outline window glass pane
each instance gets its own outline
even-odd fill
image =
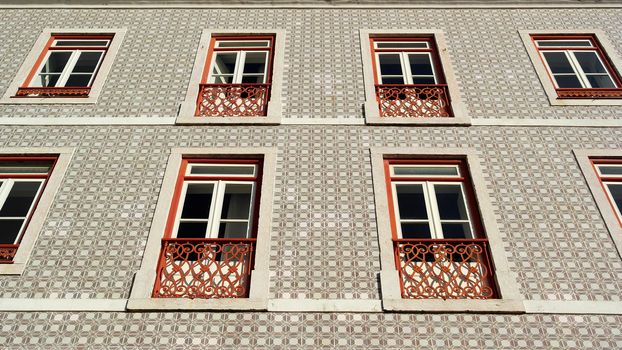
[[[564,52],[544,52],[543,54],[550,68],[551,72],[555,74],[558,73],[575,73],[569,61]]]
[[[247,238],[248,223],[244,222],[221,222],[218,235],[219,238]]]
[[[393,166],[393,171],[394,175],[399,176],[428,176],[432,177],[437,176],[459,176],[458,168],[454,166],[447,166],[443,167],[439,166]]]
[[[440,219],[443,220],[468,220],[465,200],[462,194],[461,187],[460,185],[446,184],[436,184],[434,186]]]
[[[382,84],[404,84],[404,80],[403,77],[389,77],[383,76],[382,78],[381,76]]]
[[[30,84],[31,87],[54,87],[57,83],[60,77],[60,74],[37,74],[39,75],[35,76]]]
[[[192,164],[190,174],[195,175],[239,175],[252,176],[254,175],[255,165],[231,165],[197,164]]]
[[[574,54],[581,67],[585,73],[605,73],[607,72],[605,68],[599,59],[596,52],[590,51],[582,51],[580,52],[574,52]]]
[[[265,73],[265,65],[267,56],[267,52],[247,52],[244,64],[244,68],[243,73],[247,74],[258,73]]]
[[[622,213],[622,184],[607,184],[608,189],[612,196],[614,204],[618,207],[618,211]]]
[[[101,52],[82,52],[79,57],[74,67],[73,72],[90,73],[94,72],[103,53]]]
[[[426,219],[428,218],[423,190],[423,185],[419,184],[406,184],[402,185],[396,185],[396,191],[399,214],[401,219]]]
[[[187,185],[186,194],[184,200],[181,218],[190,219],[188,218],[197,219],[207,219],[209,216],[214,186],[214,184],[208,183],[191,183]]]
[[[402,238],[408,239],[423,238],[423,239],[427,238],[431,238],[431,234],[429,225],[426,221],[426,223],[402,223],[401,226],[402,234]]]
[[[376,42],[376,48],[382,49],[383,48],[428,48],[428,43],[426,42],[421,42],[413,41],[411,42]]]
[[[380,71],[381,75],[401,75],[403,74],[401,65],[400,54],[381,54],[378,55]]]
[[[250,213],[252,188],[252,184],[227,184],[225,190],[223,201],[222,212],[221,219],[243,219],[248,220]]]
[[[442,223],[443,238],[448,239],[455,239],[472,238],[472,235],[470,227],[468,223]]]
[[[108,46],[108,41],[104,40],[57,40],[54,44],[54,46],[63,47],[67,47],[69,46],[74,47],[95,46],[100,47],[104,47]]]
[[[612,166],[608,165],[610,166],[599,165],[598,168],[601,174],[604,175],[622,175],[622,165]]]
[[[235,69],[236,61],[237,57],[237,53],[233,53],[229,52],[228,53],[218,52],[216,54],[212,74],[233,74]]]
[[[67,64],[72,52],[51,52],[47,60],[41,69],[39,73],[61,73]]]
[[[591,47],[592,45],[589,40],[538,40],[536,44],[540,47]]]
[[[221,48],[225,48],[246,47],[269,47],[269,41],[265,40],[265,41],[256,40],[258,41],[219,41],[216,43],[216,47]]]
[[[587,75],[587,78],[592,88],[615,88],[616,86],[612,80],[609,76],[610,75]]]
[[[9,220],[0,220],[0,244],[14,244],[24,220],[22,219],[19,220],[11,219]]]
[[[433,75],[433,71],[431,62],[429,54],[408,54],[409,59],[410,67],[412,75]]]
[[[4,204],[0,212],[0,217],[26,217],[41,185],[41,181],[36,181],[20,182],[22,181],[14,183]]]
[[[50,169],[53,162],[51,161],[0,161],[0,173],[7,174],[23,173],[32,174],[43,174],[47,173]]]
[[[413,77],[413,84],[417,84],[434,85],[435,83],[434,77]]]
[[[207,222],[180,222],[178,231],[177,238],[206,238]]]
[[[227,75],[223,76],[215,75],[211,77],[209,81],[210,83],[221,84],[229,84],[233,83],[233,75]]]
[[[555,75],[554,77],[557,84],[559,88],[581,88],[583,87],[578,79],[575,75]]]
[[[246,75],[242,77],[242,79],[241,83],[252,84],[262,84],[264,81],[264,76],[262,75],[258,76],[254,75],[251,75],[249,76]]]
[[[85,87],[90,85],[90,81],[92,76],[92,74],[71,74],[65,84],[65,86],[70,87]]]

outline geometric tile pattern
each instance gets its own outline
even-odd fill
[[[0,92],[4,92],[43,28],[127,28],[128,32],[96,105],[0,105],[0,117],[116,117],[121,118],[144,117],[174,117],[185,95],[202,28],[230,29],[237,28],[256,29],[277,28],[286,30],[285,57],[283,88],[284,118],[338,118],[361,121],[364,95],[359,29],[437,29],[445,31],[449,52],[462,96],[472,118],[614,119],[622,117],[622,110],[614,106],[550,106],[547,98],[517,31],[521,29],[572,29],[593,28],[605,30],[619,54],[622,49],[622,32],[618,29],[622,18],[622,9],[576,9],[240,9],[44,9],[0,10],[0,21],[7,30],[0,31]]]
[[[622,149],[622,128],[432,127],[280,126],[273,127],[229,126],[214,127],[168,126],[68,126],[46,127],[5,126],[0,128],[0,147],[75,147],[76,151],[50,210],[23,276],[0,276],[0,298],[124,298],[128,296],[134,271],[139,269],[171,147],[274,147],[278,148],[269,262],[271,298],[378,299],[380,294],[377,276],[380,267],[369,147],[475,148],[478,153],[494,211],[482,215],[493,215],[498,224],[511,271],[515,272],[523,298],[533,300],[589,300],[620,301],[622,297],[622,263],[572,153],[572,148]]]
[[[218,313],[206,312],[184,313],[63,313],[40,312],[36,313],[0,313],[0,341],[6,349],[143,349],[164,348],[187,349],[207,348],[232,349],[400,349],[425,348],[464,349],[622,349],[621,316],[535,315],[473,315],[463,314],[447,315],[378,313],[374,314],[256,313]]]

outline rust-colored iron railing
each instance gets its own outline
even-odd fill
[[[484,299],[495,298],[497,294],[494,281],[494,274],[489,257],[488,243],[486,239],[449,239],[445,240],[425,239],[401,239],[394,241],[396,262],[399,273],[403,298],[416,299],[428,299],[432,298],[445,299]]]
[[[270,84],[201,84],[197,104],[196,116],[219,117],[245,117],[266,116],[268,102],[270,91]]]
[[[155,298],[239,298],[248,297],[251,270],[254,259],[255,239],[213,239],[191,238],[167,238],[162,240],[162,247],[153,296]]]
[[[381,117],[442,117],[452,117],[449,94],[448,89],[446,84],[431,85],[386,85],[376,85],[376,91]]]
[[[581,99],[604,98],[622,98],[622,88],[584,88],[578,89],[560,88],[556,90],[559,98],[572,98]]]
[[[21,97],[88,97],[90,91],[90,87],[24,87],[19,87],[16,96]]]
[[[19,248],[19,244],[0,244],[0,264],[14,263],[13,262],[13,260],[18,248]]]

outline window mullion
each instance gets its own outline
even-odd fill
[[[177,212],[175,216],[175,220],[174,229],[172,233],[170,234],[175,238],[178,236],[180,224],[181,224],[181,218],[183,207],[185,203],[187,190],[188,186],[188,182],[184,181],[180,195],[180,199],[178,203]]]
[[[256,188],[256,183],[252,181],[251,188],[251,195],[249,208],[248,217],[248,223],[247,227],[246,238],[251,238],[253,224],[253,220],[254,214],[253,216],[255,206]]]
[[[404,76],[404,80],[405,84],[409,85],[413,84],[412,73],[410,68],[410,64],[409,57],[407,52],[400,52],[400,59],[402,67],[402,71]]]
[[[2,185],[0,185],[0,210],[3,208],[7,199],[14,182],[12,179],[4,179]]]
[[[436,199],[434,187],[433,183],[429,182],[425,182],[424,185],[425,190],[424,192],[426,199],[426,205],[428,209],[428,213],[430,220],[431,235],[433,239],[443,239],[441,224],[440,223],[440,215],[438,209],[438,205]]]
[[[467,199],[466,193],[464,188],[464,184],[465,183],[461,182],[459,184],[462,195],[464,207],[466,211],[467,219],[469,226],[471,234],[471,238],[475,238],[475,232],[472,219],[471,218],[471,209],[473,209],[469,206],[469,202]]]
[[[64,87],[71,73],[75,67],[76,64],[81,53],[80,51],[76,50],[77,51],[73,51],[62,73],[59,78],[58,83],[57,81],[56,87]]]
[[[397,199],[397,185],[396,181],[391,183],[392,189],[392,197],[394,209],[393,211],[396,224],[397,236],[398,239],[402,239],[401,220],[400,216],[399,203]]]
[[[245,62],[246,56],[246,52],[244,51],[238,51],[237,54],[236,61],[236,65],[234,71],[233,83],[237,84],[241,84],[242,80],[242,76],[243,68]]]
[[[573,67],[577,76],[584,88],[591,88],[591,85],[575,56],[574,51],[566,51],[566,54],[569,59],[569,61]]]
[[[215,189],[213,199],[213,205],[210,211],[210,221],[207,229],[206,238],[218,238],[218,230],[220,226],[220,220],[222,212],[222,208],[226,186],[226,182],[219,180],[215,185]]]

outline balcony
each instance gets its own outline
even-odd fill
[[[488,299],[497,297],[491,264],[488,244],[486,239],[400,239],[394,241],[395,256],[400,278],[402,297],[409,299]]]
[[[19,248],[19,244],[0,244],[0,264],[8,264],[13,263],[13,260],[18,248]]]
[[[153,294],[153,298],[201,298],[205,299],[224,298],[243,298],[248,297],[251,269],[254,259],[255,239],[214,239],[192,238],[167,238],[162,240],[162,247]]]
[[[91,87],[19,87],[15,97],[88,97]]]
[[[412,118],[443,117],[452,117],[449,94],[447,85],[443,84],[433,85],[376,85],[376,95],[379,103],[380,117],[408,117]]]
[[[209,117],[255,117],[266,116],[270,90],[270,84],[201,84],[198,98],[196,116]]]
[[[560,88],[556,90],[559,98],[583,99],[604,98],[622,98],[622,88],[581,88],[577,89],[565,88]]]

